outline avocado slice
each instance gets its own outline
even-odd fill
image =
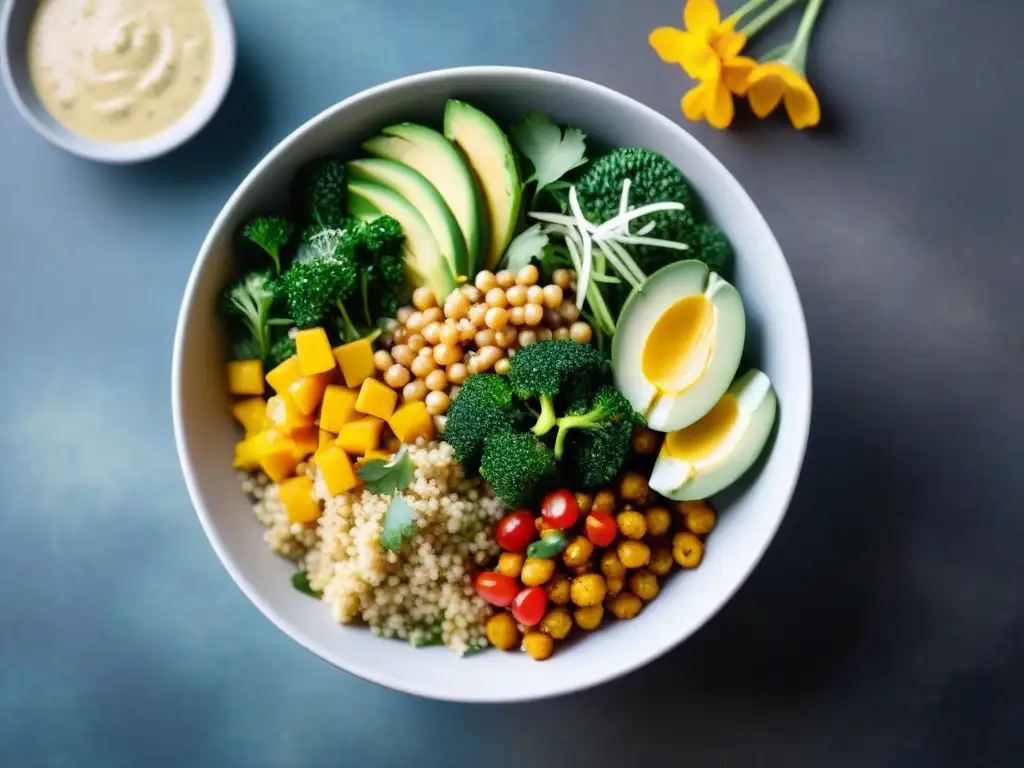
[[[443,255],[427,221],[413,205],[396,192],[380,185],[364,181],[350,180],[348,184],[348,213],[362,220],[371,221],[382,215],[392,216],[402,227],[405,238],[404,246],[406,270],[410,283],[415,287],[425,286],[431,288],[440,304],[458,285],[450,264]]]
[[[449,263],[454,274],[468,276],[470,268],[463,235],[450,209],[436,189],[424,176],[404,164],[381,158],[368,158],[352,161],[346,164],[346,171],[349,179],[379,184],[399,194],[417,209],[427,222],[443,255]],[[445,297],[438,297],[439,302]]]
[[[384,128],[381,134],[364,142],[363,147],[370,155],[404,164],[420,174],[437,190],[449,208],[461,231],[466,255],[466,269],[460,273],[471,278],[482,265],[487,239],[486,232],[487,216],[480,191],[467,162],[441,133],[425,126],[409,123],[401,123]]]
[[[517,158],[506,135],[492,118],[471,105],[452,99],[447,102],[444,121],[444,133],[465,155],[483,190],[489,217],[489,238],[484,265],[488,269],[495,268],[512,238],[517,224],[522,192],[522,183]]]

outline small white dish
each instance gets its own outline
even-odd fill
[[[223,102],[233,77],[236,59],[236,43],[234,25],[227,0],[204,0],[211,22],[213,59],[210,77],[199,99],[184,116],[164,131],[140,140],[127,142],[101,141],[84,137],[69,130],[50,114],[41,100],[31,80],[28,65],[28,47],[29,31],[40,0],[8,0],[0,19],[0,73],[10,97],[25,120],[42,136],[55,145],[71,153],[87,159],[114,164],[127,164],[148,160],[167,153],[185,143],[207,124]]]

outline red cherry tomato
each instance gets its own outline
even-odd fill
[[[548,600],[547,592],[541,587],[527,587],[514,596],[510,609],[515,619],[525,626],[534,626],[540,622],[546,611]]]
[[[609,513],[593,510],[587,517],[585,521],[585,533],[588,539],[595,545],[601,547],[607,547],[615,540],[617,533],[617,527],[615,519]]]
[[[474,579],[474,586],[479,596],[492,605],[499,607],[508,607],[516,597],[520,587],[516,580],[508,576],[494,572],[482,572]]]
[[[541,506],[542,519],[551,527],[560,530],[570,529],[577,521],[579,516],[579,508],[574,494],[567,490],[559,490],[550,493],[544,497]]]
[[[537,533],[533,514],[526,510],[518,510],[507,515],[497,524],[496,533],[496,540],[501,547],[510,552],[520,553],[524,552]]]

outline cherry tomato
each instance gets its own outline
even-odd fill
[[[542,587],[527,587],[518,593],[513,599],[510,610],[517,621],[526,626],[535,626],[541,621],[547,608],[548,598],[546,590]]]
[[[499,545],[508,552],[523,553],[536,535],[536,528],[533,514],[526,510],[519,510],[505,516],[497,525],[496,532],[496,539]]]
[[[542,517],[547,524],[555,529],[562,530],[570,528],[577,522],[579,515],[579,508],[574,494],[567,490],[559,490],[550,493],[544,497],[541,506]]]
[[[515,579],[499,573],[487,571],[479,573],[474,581],[474,586],[479,596],[492,605],[499,607],[508,607],[518,595],[519,585]]]
[[[615,519],[609,514],[594,509],[587,517],[585,521],[585,532],[588,539],[596,546],[607,547],[615,540],[617,533],[617,527]]]

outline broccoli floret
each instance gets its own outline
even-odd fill
[[[639,420],[628,400],[615,387],[603,386],[591,400],[580,400],[570,406],[565,415],[557,420],[558,428],[554,449],[555,460],[569,459],[567,464],[582,487],[593,487],[608,482],[618,473],[629,452],[633,427]]]
[[[509,426],[489,434],[484,443],[483,455],[480,466],[480,475],[491,484],[496,494],[507,507],[517,507],[529,504],[536,500],[553,478],[555,471],[555,462],[550,450],[533,435],[528,432],[516,432]]]
[[[237,317],[246,331],[249,341],[244,341],[245,336],[235,339],[235,356],[240,352],[239,346],[244,344],[249,351],[259,353],[253,357],[265,359],[270,349],[270,323],[274,302],[277,297],[277,287],[269,271],[254,271],[247,274],[224,292],[221,303],[222,311],[230,317]]]
[[[604,357],[593,347],[568,340],[554,340],[532,344],[518,351],[511,361],[509,372],[509,381],[516,396],[523,399],[536,398],[540,399],[541,411],[532,429],[535,435],[544,435],[554,427],[556,422],[556,397],[560,402],[568,403],[590,396],[607,376],[608,364]]]
[[[511,427],[513,420],[513,404],[511,387],[505,377],[492,374],[476,374],[468,378],[450,405],[444,432],[444,440],[452,445],[457,460],[469,471],[475,470],[479,463],[485,440],[492,432]]]
[[[345,226],[347,202],[347,185],[344,161],[332,158],[322,158],[306,165],[297,173],[292,188],[292,198],[297,217],[305,224],[310,222],[324,229],[339,229]]]
[[[309,328],[323,324],[324,318],[336,308],[341,312],[346,323],[346,338],[350,337],[349,328],[351,324],[344,309],[343,300],[351,294],[356,284],[357,273],[347,238],[347,231],[340,229],[329,229],[321,231],[312,237],[303,253],[303,259],[295,263],[281,278],[282,289],[287,301],[292,317],[299,328]]]
[[[274,368],[297,353],[295,339],[288,335],[285,335],[273,343],[265,360],[265,367],[268,371]]]
[[[281,275],[281,255],[291,239],[294,232],[294,226],[287,220],[278,216],[260,216],[253,219],[242,228],[242,236],[258,246],[269,255],[273,261],[276,275]]]
[[[382,216],[370,222],[350,221],[348,226],[352,240],[353,258],[358,270],[363,313],[367,326],[372,325],[375,317],[392,317],[400,306],[400,295],[406,284],[404,255],[401,248],[405,238],[400,223],[390,216]]]
[[[696,254],[698,258],[706,264],[713,270],[720,273],[726,273],[732,264],[733,250],[728,238],[718,227],[710,223],[698,224]]]

